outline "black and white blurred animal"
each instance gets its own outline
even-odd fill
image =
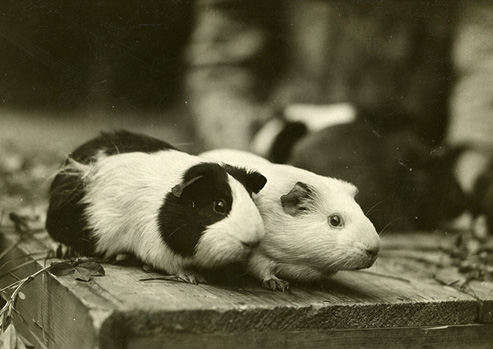
[[[50,189],[50,202],[47,214],[46,228],[53,239],[66,245],[85,255],[101,255],[107,257],[123,253],[132,254],[145,263],[191,283],[196,283],[204,281],[197,269],[209,270],[222,265],[246,259],[254,246],[258,244],[264,234],[262,219],[251,197],[252,193],[258,193],[266,183],[265,177],[258,172],[227,165],[220,165],[180,151],[165,142],[148,136],[122,131],[111,133],[104,133],[84,144],[70,154],[63,167],[55,177]]]
[[[289,281],[314,282],[325,278],[341,270],[351,270],[369,268],[375,261],[381,245],[380,239],[373,225],[354,200],[357,190],[355,186],[342,180],[320,176],[305,170],[286,165],[277,165],[251,153],[234,150],[221,149],[203,153],[199,156],[228,164],[245,167],[262,172],[267,177],[267,183],[260,193],[253,196],[264,222],[265,228],[265,236],[248,261],[247,268],[250,274],[261,280],[264,286],[273,290],[286,290],[289,286]]]
[[[275,163],[286,163],[325,176],[340,178],[356,185],[359,190],[357,201],[379,231],[388,229],[402,231],[433,230],[459,216],[466,208],[467,199],[454,175],[454,164],[463,149],[443,145],[427,144],[407,123],[396,123],[385,127],[368,122],[366,115],[350,105],[337,104],[324,106],[290,106],[262,128],[252,142],[252,150]]]

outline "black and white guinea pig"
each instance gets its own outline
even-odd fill
[[[273,290],[277,289],[283,291],[289,287],[289,282],[282,279],[306,282],[311,282],[323,279],[341,270],[352,270],[370,267],[375,261],[380,248],[380,239],[374,227],[354,199],[357,192],[356,187],[345,181],[317,175],[311,172],[286,165],[278,165],[251,153],[234,150],[221,149],[203,153],[199,156],[232,165],[239,165],[259,171],[267,177],[267,183],[260,193],[252,196],[263,218],[265,229],[265,235],[250,257],[247,268],[250,274],[261,280],[264,286]]]
[[[261,217],[251,197],[252,193],[258,193],[266,183],[266,178],[258,172],[227,165],[223,166],[180,151],[165,142],[148,136],[122,131],[111,133],[104,133],[79,147],[70,155],[51,185],[46,227],[50,235],[57,241],[69,246],[84,255],[102,255],[107,257],[123,253],[130,253],[146,263],[191,283],[204,281],[197,269],[208,269],[246,259],[252,249],[265,234]]]

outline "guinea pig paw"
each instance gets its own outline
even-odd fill
[[[77,256],[77,254],[71,247],[59,242],[53,242],[50,247],[48,252],[48,256],[51,257],[62,259],[66,259]]]
[[[183,281],[183,282],[192,284],[197,285],[200,283],[205,284],[207,284],[207,281],[201,276],[197,274],[185,273],[181,273],[177,275],[178,278]]]
[[[291,284],[287,281],[280,279],[275,276],[271,276],[270,278],[266,279],[264,279],[262,283],[264,288],[270,289],[270,290],[274,292],[277,291],[284,292],[288,290]]]

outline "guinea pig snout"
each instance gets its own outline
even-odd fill
[[[243,248],[248,251],[250,251],[258,247],[264,235],[263,232],[263,225],[262,228],[256,228],[258,229],[254,232],[249,232],[249,234],[244,234],[241,236],[237,236],[238,240]]]
[[[370,243],[369,244],[365,244],[365,247],[363,248],[365,255],[366,253],[367,262],[365,266],[365,268],[371,267],[375,262],[379,253],[381,246],[380,237],[379,239],[378,234],[374,240]]]
[[[371,234],[365,239],[360,238],[359,240],[355,241],[355,244],[353,245],[358,251],[356,259],[355,269],[362,269],[371,267],[375,262],[379,253],[381,246],[381,242],[379,236],[375,233],[376,234]]]
[[[253,249],[257,247],[260,243],[260,238],[259,240],[251,241],[246,241],[248,242],[242,241],[241,240],[241,244],[246,248],[249,249]]]
[[[265,230],[263,221],[259,211],[252,199],[242,185],[232,181],[231,185],[236,188],[233,194],[234,199],[231,211],[228,217],[225,221],[227,225],[227,233],[230,239],[235,241],[237,247],[241,247],[243,250],[248,251],[256,247],[264,236]]]
[[[378,245],[370,247],[365,249],[366,254],[369,258],[376,259],[377,256],[380,250],[380,244],[378,244]]]

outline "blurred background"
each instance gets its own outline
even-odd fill
[[[268,0],[249,1],[231,0],[141,0],[47,1],[3,0],[0,5],[0,173],[3,177],[0,189],[3,200],[24,186],[23,180],[37,178],[28,188],[31,196],[42,197],[47,189],[38,182],[49,183],[54,166],[75,147],[101,131],[122,128],[162,138],[189,152],[220,147],[250,149],[253,137],[273,118],[283,118],[291,105],[325,106],[348,102],[355,108],[359,127],[342,131],[334,139],[351,144],[336,159],[350,158],[350,163],[366,164],[355,168],[359,172],[365,168],[375,177],[394,170],[371,165],[383,158],[407,165],[407,153],[430,153],[448,146],[468,146],[467,151],[446,172],[439,172],[427,182],[450,175],[458,180],[464,190],[470,191],[477,175],[483,171],[493,151],[493,133],[493,5],[487,0],[462,1],[320,0],[292,1]],[[294,155],[285,154],[286,161],[292,163],[317,149],[329,150],[340,145],[310,140],[313,135],[302,133],[307,140],[301,145],[290,144]],[[380,189],[376,178],[354,178],[355,174],[340,173],[360,185]],[[388,140],[387,135],[399,135],[386,142],[372,139],[353,146],[353,140],[367,139],[369,133]],[[371,163],[361,149],[372,149],[377,142]],[[389,194],[408,195],[393,188],[385,188]],[[438,193],[438,206],[450,199]],[[314,164],[298,163],[310,169]],[[316,172],[332,175],[317,167]]]
[[[173,120],[174,115],[165,111],[183,104],[182,87],[184,64],[182,56],[191,28],[191,1],[127,1],[123,3],[114,1],[73,2],[57,1],[2,1],[0,8],[0,116],[2,120],[2,138],[12,135],[19,140],[35,138],[37,142],[43,142],[43,138],[50,138],[49,143],[56,143],[64,138],[78,138],[73,141],[79,143],[86,128],[121,127],[132,121],[138,125],[148,122],[162,124],[162,118]],[[35,125],[36,133],[30,134],[29,124]],[[73,122],[75,132],[66,127]],[[64,131],[57,134],[57,123]]]
[[[102,131],[123,128],[162,137],[187,149],[192,149],[192,128],[183,93],[183,76],[185,68],[183,55],[192,27],[191,1],[62,1],[26,1],[7,0],[0,3],[0,203],[3,211],[31,202],[44,202],[49,184],[62,159],[75,147]]]

